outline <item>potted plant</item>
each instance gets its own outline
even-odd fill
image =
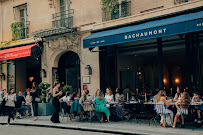
[[[38,108],[39,112],[38,111],[39,115],[43,116],[52,115],[54,111],[54,107],[52,103],[50,103],[50,102],[52,98],[52,94],[50,92],[50,86],[51,86],[50,84],[45,82],[44,84],[43,82],[39,84],[39,88],[41,89],[41,94],[40,98],[42,103],[39,103],[38,107],[39,109]]]
[[[63,86],[62,90],[65,94],[67,91],[71,91],[72,90],[72,86],[70,85],[64,85],[64,88]]]

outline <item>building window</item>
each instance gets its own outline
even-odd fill
[[[28,28],[29,22],[27,20],[27,3],[24,3],[24,4],[13,7],[14,16],[15,22],[11,24],[11,28],[13,33],[12,32],[13,36],[13,39],[23,39],[27,37],[28,35]]]
[[[125,17],[130,15],[131,13],[131,1],[123,0],[119,0],[118,3],[118,4],[112,6],[111,4],[109,5],[104,5],[103,3],[103,19],[101,20],[105,21],[117,19],[121,17]],[[109,4],[108,2],[105,3]]]
[[[60,0],[60,11],[61,23],[61,27],[66,27],[66,0]]]
[[[174,3],[175,5],[187,2],[191,1],[193,0],[174,0]]]
[[[73,9],[70,9],[70,4],[71,4],[70,0],[59,0],[57,1],[56,2],[56,13],[54,14],[52,14],[52,19],[53,19],[52,23],[52,27],[65,27],[72,28],[73,20],[73,16],[71,15],[75,12],[74,11]]]

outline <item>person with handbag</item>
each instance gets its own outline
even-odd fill
[[[14,89],[12,88],[8,91],[10,92],[6,95],[5,99],[6,103],[5,106],[7,107],[8,111],[8,121],[6,126],[9,126],[10,122],[11,117],[13,119],[12,124],[15,120],[14,115],[13,116],[14,111],[16,98],[16,94],[14,93]]]
[[[38,118],[38,103],[40,102],[41,88],[40,90],[36,82],[33,82],[32,87],[32,91],[30,93],[32,97],[32,105],[34,113],[34,120],[35,122]]]

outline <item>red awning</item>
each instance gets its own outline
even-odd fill
[[[32,44],[30,45],[29,45],[18,47],[6,49],[0,51],[0,61],[12,59],[14,59],[18,58],[31,56],[31,48],[35,46],[37,44]]]

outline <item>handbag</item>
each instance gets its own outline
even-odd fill
[[[36,97],[35,100],[36,102],[40,102],[40,98],[38,97]]]

